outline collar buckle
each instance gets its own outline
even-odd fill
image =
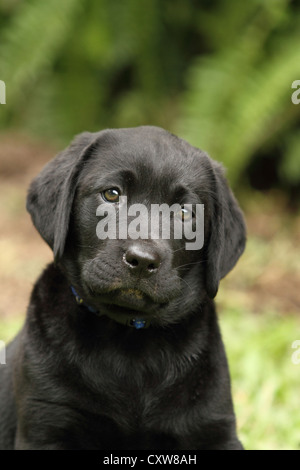
[[[146,322],[147,324],[146,320],[140,319],[131,319],[129,322],[129,326],[134,327],[136,329],[141,329],[146,327],[147,326]]]

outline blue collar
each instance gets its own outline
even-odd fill
[[[138,329],[146,328],[150,326],[150,321],[145,320],[140,318],[133,318],[129,319],[122,314],[115,314],[110,318],[119,323],[133,328]],[[99,311],[92,307],[86,304],[83,300],[78,294],[73,286],[70,286],[72,292],[75,297],[77,304],[81,306],[86,307],[90,312],[99,314],[101,315]]]
[[[81,305],[87,308],[90,312],[94,313],[98,313],[98,311],[92,307],[86,304],[83,300],[78,294],[73,286],[71,286],[71,288],[72,292],[75,297],[77,304]]]

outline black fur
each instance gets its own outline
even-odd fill
[[[221,166],[210,159],[206,154],[162,129],[146,126],[133,129],[108,130],[97,133],[82,133],[70,146],[47,165],[32,183],[28,193],[27,208],[38,231],[54,251],[55,263],[48,266],[36,283],[32,293],[24,328],[7,348],[7,365],[0,365],[0,449],[242,449],[236,434],[228,368],[213,301],[221,279],[232,269],[243,251],[245,243],[245,227],[242,214],[225,180]],[[128,199],[128,205],[139,202],[149,206],[153,203],[200,203],[205,205],[205,244],[200,251],[185,250],[185,240],[169,239],[127,240],[99,240],[96,235],[96,209],[103,200],[101,192],[117,186]],[[137,313],[152,322],[148,328],[137,330],[116,321],[116,315],[132,316]],[[85,303],[78,305],[69,285],[73,286]],[[99,311],[93,314],[87,306]]]

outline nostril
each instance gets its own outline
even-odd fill
[[[150,264],[149,264],[147,269],[150,271],[153,271],[158,268],[152,263]]]
[[[138,266],[139,263],[137,259],[133,258],[131,259],[130,257],[126,257],[127,264],[128,262],[131,266],[135,267]]]

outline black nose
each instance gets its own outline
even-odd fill
[[[156,272],[161,264],[161,257],[155,248],[142,246],[135,244],[129,247],[125,253],[123,259],[126,265],[136,274],[146,277]]]

